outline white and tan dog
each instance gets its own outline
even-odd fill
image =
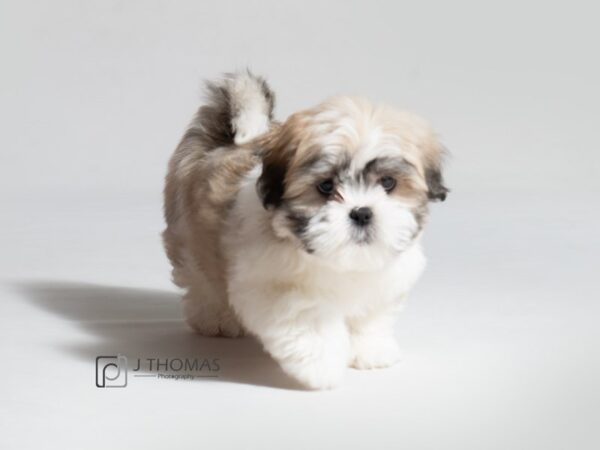
[[[399,359],[399,349],[394,337],[394,320],[404,298],[426,266],[419,241],[430,200],[444,200],[447,192],[440,172],[442,148],[430,126],[419,117],[352,97],[335,97],[315,107],[294,114],[281,124],[272,120],[274,96],[264,80],[249,73],[227,74],[221,82],[208,84],[207,104],[202,106],[171,159],[165,187],[165,213],[168,226],[163,235],[176,284],[187,289],[183,302],[188,323],[202,335],[235,337],[247,332],[254,334],[288,374],[310,388],[329,388],[339,384],[348,366],[365,369],[390,366]]]

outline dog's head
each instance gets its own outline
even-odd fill
[[[445,200],[448,190],[443,183],[441,164],[443,149],[429,125],[421,118],[383,106],[374,106],[363,98],[335,97],[314,108],[294,114],[284,123],[274,128],[261,142],[263,152],[263,170],[256,186],[265,207],[273,211],[272,225],[279,238],[294,240],[308,252],[341,270],[373,270],[381,267],[394,256],[408,248],[420,233],[427,215],[427,203],[432,200]]]

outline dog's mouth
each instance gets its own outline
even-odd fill
[[[352,242],[359,245],[368,245],[372,243],[374,239],[374,230],[370,227],[366,228],[362,227],[358,228],[352,230],[351,235]]]

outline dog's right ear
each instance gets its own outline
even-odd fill
[[[282,203],[286,187],[286,177],[290,166],[300,144],[303,122],[300,114],[295,114],[288,119],[284,124],[273,128],[268,135],[263,138],[259,144],[261,150],[262,162],[262,172],[257,182],[257,192],[262,201],[263,205],[266,209],[278,208]]]
[[[257,182],[257,192],[262,201],[263,205],[266,209],[275,208],[280,206],[284,192],[285,175],[287,170],[287,165],[282,158],[278,158],[271,150],[267,150],[263,158],[262,172]]]

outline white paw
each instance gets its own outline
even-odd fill
[[[340,385],[344,378],[346,370],[346,362],[338,358],[332,360],[322,359],[309,360],[302,362],[294,361],[282,362],[281,365],[285,372],[298,381],[304,386],[310,389],[320,390],[331,389]]]
[[[219,331],[221,336],[233,338],[242,336],[245,334],[243,328],[233,313],[228,309],[219,319]]]
[[[311,332],[305,331],[296,335],[286,333],[285,338],[270,342],[266,348],[277,360],[285,372],[306,387],[312,389],[331,389],[341,384],[346,373],[350,351],[350,343],[348,334],[342,323],[330,327]]]
[[[217,310],[209,308],[203,308],[195,310],[193,314],[189,314],[189,311],[186,311],[186,320],[189,326],[197,333],[203,336],[221,336],[233,338],[244,336],[244,330],[234,315],[230,310]]]
[[[352,358],[349,366],[358,369],[369,369],[390,367],[401,359],[401,351],[395,339],[391,336],[365,335],[352,335]]]
[[[239,323],[231,321],[219,322],[221,321],[192,320],[188,317],[187,321],[188,325],[197,333],[203,336],[211,337],[220,336],[231,338],[240,337],[244,335],[244,330]]]

